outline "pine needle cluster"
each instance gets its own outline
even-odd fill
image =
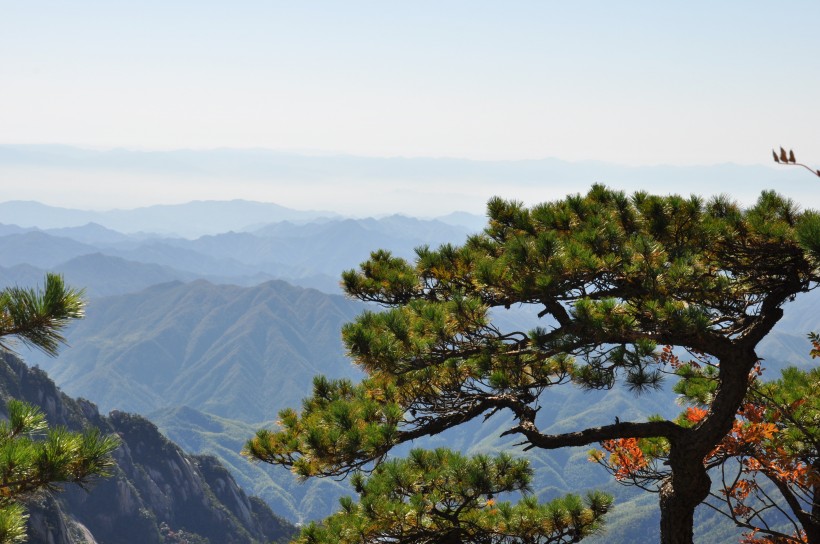
[[[391,460],[381,464],[369,476],[358,471],[350,480],[359,497],[358,503],[347,497],[340,500],[341,510],[319,524],[314,523],[303,529],[295,544],[349,544],[371,542],[414,544],[450,543],[455,544],[557,544],[574,542],[601,529],[604,515],[611,509],[612,498],[602,493],[591,493],[585,498],[571,495],[540,504],[535,497],[526,496],[515,504],[497,501],[498,495],[507,492],[528,492],[532,471],[527,461],[504,454],[493,457],[482,455],[469,457],[444,449],[430,451],[415,449],[404,459]]]

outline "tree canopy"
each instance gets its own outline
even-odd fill
[[[612,503],[611,497],[600,493],[590,493],[584,499],[572,494],[541,505],[534,496],[528,496],[515,504],[497,501],[498,494],[517,491],[528,492],[532,471],[527,461],[502,454],[493,457],[482,455],[469,457],[444,449],[432,451],[415,449],[404,459],[394,459],[381,464],[368,477],[358,471],[350,481],[360,497],[359,503],[347,497],[340,500],[341,510],[320,524],[314,523],[303,529],[296,544],[359,544],[365,542],[416,544],[558,544],[575,542],[598,531]]]
[[[708,496],[711,482],[702,461],[731,429],[748,387],[750,373],[759,359],[754,349],[784,313],[781,306],[799,293],[812,289],[820,277],[820,217],[771,192],[763,192],[755,205],[745,209],[723,196],[706,201],[698,197],[660,196],[640,192],[630,195],[595,185],[588,193],[528,208],[517,202],[493,198],[488,204],[489,224],[483,233],[469,237],[462,246],[419,247],[414,264],[378,250],[359,269],[343,274],[343,285],[348,295],[385,306],[385,311],[366,311],[343,329],[343,338],[353,361],[368,374],[360,383],[318,378],[301,411],[283,410],[278,431],[260,430],[246,450],[259,460],[291,466],[300,476],[341,476],[382,458],[395,446],[500,411],[510,411],[516,422],[502,434],[519,436],[525,449],[581,446],[616,439],[662,438],[668,441],[670,473],[660,488],[662,542],[692,542],[693,509]],[[661,419],[637,422],[623,421],[556,434],[541,432],[538,423],[539,399],[554,387],[572,384],[584,388],[607,389],[621,383],[636,392],[649,392],[674,371],[657,348],[661,344],[680,348],[713,361],[718,384],[702,418],[694,426]],[[492,319],[491,308],[529,307],[545,324],[533,330],[502,330]]]

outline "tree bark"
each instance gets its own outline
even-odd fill
[[[666,479],[660,488],[660,507],[661,515],[660,528],[661,544],[693,544],[694,510],[708,496],[711,484],[711,480],[702,464],[694,464],[689,463],[689,467],[683,466],[673,467],[673,475]]]
[[[816,524],[804,524],[803,527],[806,533],[807,542],[813,544],[820,543],[820,525]]]

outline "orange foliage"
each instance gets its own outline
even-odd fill
[[[673,369],[677,369],[683,364],[677,356],[673,352],[673,347],[669,345],[663,346],[663,348],[658,358],[659,363],[669,364]]]
[[[693,423],[698,423],[705,418],[708,413],[705,409],[702,409],[698,407],[688,407],[685,416],[687,420]]]
[[[721,456],[725,457],[734,456],[743,457],[743,471],[747,473],[762,472],[780,481],[804,487],[811,485],[817,477],[814,471],[800,459],[788,452],[773,439],[778,431],[776,423],[765,421],[765,407],[747,403],[741,409],[731,431],[711,454],[710,458]],[[777,422],[780,414],[776,413],[769,418]],[[748,494],[734,497],[741,501]]]
[[[807,537],[802,530],[788,538],[788,540],[781,538],[776,538],[767,535],[759,536],[755,536],[760,532],[756,529],[748,533],[743,533],[743,536],[739,544],[799,544],[808,543]]]
[[[614,475],[617,480],[622,480],[632,476],[641,470],[647,468],[648,462],[640,446],[639,440],[635,438],[624,438],[620,439],[608,440],[601,443],[602,447],[610,453],[608,464],[613,469]]]
[[[782,482],[804,488],[820,484],[820,475],[810,466],[784,449],[776,440],[778,429],[776,422],[782,417],[779,411],[769,409],[765,406],[749,402],[742,406],[730,432],[705,460],[706,464],[732,457],[741,459],[741,470],[747,477],[738,478],[733,485],[722,490],[734,515],[740,518],[751,519],[757,511],[744,502],[754,495],[758,488],[755,473],[763,473]],[[609,468],[617,480],[645,477],[653,460],[642,448],[643,441],[634,437],[604,441],[600,444],[611,455],[605,460],[602,452],[593,452],[590,460],[602,463]],[[798,544],[807,542],[805,534],[801,532],[787,539],[761,535],[756,530],[745,534],[740,544]],[[684,416],[690,423],[697,424],[708,416],[708,411],[698,407],[688,407]],[[797,408],[804,400],[792,402],[791,409]]]
[[[784,482],[805,486],[809,486],[817,482],[820,476],[802,461],[785,450],[773,439],[778,431],[776,423],[766,420],[765,407],[746,402],[741,408],[730,432],[710,454],[704,462],[709,463],[719,458],[743,457],[743,470],[748,473],[760,471]],[[633,437],[603,441],[601,445],[610,455],[606,462],[619,481],[634,476],[649,466],[649,460],[641,447],[642,441]],[[708,415],[708,411],[698,407],[688,407],[685,413],[686,419],[693,423],[699,423]],[[740,480],[731,492],[731,496],[741,501],[749,495],[747,480]],[[600,456],[593,456],[590,460],[597,461],[603,460]],[[768,418],[776,421],[779,416],[775,415]]]

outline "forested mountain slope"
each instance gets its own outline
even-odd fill
[[[139,416],[117,411],[103,417],[89,401],[72,399],[61,393],[42,370],[28,368],[19,358],[7,351],[0,351],[0,395],[3,407],[8,399],[17,398],[39,406],[46,415],[50,426],[62,425],[74,430],[92,426],[107,434],[117,434],[123,443],[114,453],[116,464],[111,477],[97,482],[89,492],[72,485],[60,493],[41,495],[30,501],[29,542],[33,544],[67,544],[77,542],[108,544],[141,544],[185,542],[208,543],[258,544],[285,540],[295,529],[273,513],[261,500],[247,496],[215,458],[190,455],[161,435],[153,424]]]
[[[161,408],[189,406],[220,416],[251,422],[267,421],[275,418],[275,406],[298,403],[316,374],[325,373],[337,376],[352,376],[356,373],[341,351],[340,326],[362,310],[362,305],[341,297],[292,286],[280,281],[269,282],[250,288],[213,284],[201,280],[186,284],[178,282],[158,285],[137,293],[93,300],[89,305],[86,318],[74,324],[66,336],[74,347],[64,351],[60,361],[38,360],[55,378],[67,393],[91,398],[105,410],[116,409],[148,413]]]

